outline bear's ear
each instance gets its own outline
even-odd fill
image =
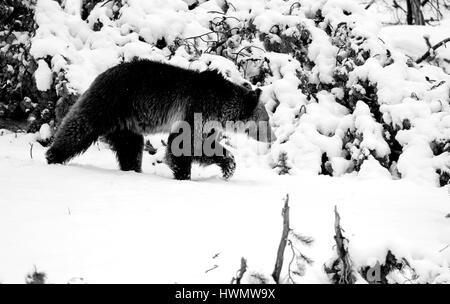
[[[256,97],[258,101],[258,103],[262,92],[263,91],[259,88],[257,88],[255,91]]]
[[[253,89],[250,83],[248,82],[244,82],[242,85],[242,86],[251,91]]]

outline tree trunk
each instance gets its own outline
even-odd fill
[[[407,0],[407,24],[410,25],[425,25],[424,17],[422,12],[420,0]]]

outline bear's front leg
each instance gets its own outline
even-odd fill
[[[180,148],[173,145],[173,142],[176,137],[180,135],[179,133],[171,133],[168,138],[166,154],[165,159],[166,164],[169,166],[173,173],[175,179],[180,180],[188,180],[191,178],[192,156],[190,155],[180,155],[179,150]],[[174,149],[178,149],[178,151],[174,151]]]
[[[236,164],[234,158],[234,157],[231,153],[227,151],[227,155],[222,159],[220,164],[219,165],[222,171],[222,175],[224,179],[228,179],[227,180],[233,176],[236,168]]]
[[[175,157],[171,156],[168,160],[167,158],[167,163],[172,171],[174,175],[174,178],[178,180],[190,180],[191,176],[192,159],[188,157]]]

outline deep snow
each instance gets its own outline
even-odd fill
[[[249,272],[258,271],[268,275],[272,272],[282,227],[282,197],[290,193],[291,225],[297,233],[314,237],[315,243],[310,247],[300,249],[315,262],[297,282],[329,282],[322,265],[334,257],[334,204],[338,207],[345,236],[349,239],[349,249],[356,268],[375,264],[376,259],[383,262],[388,248],[398,257],[406,257],[419,276],[415,282],[450,282],[450,248],[445,248],[450,242],[450,218],[445,218],[450,211],[449,186],[440,188],[387,178],[364,178],[351,175],[335,178],[308,173],[300,173],[295,176],[278,176],[272,170],[249,165],[239,157],[236,175],[229,182],[218,178],[218,168],[195,168],[194,181],[174,181],[164,164],[153,166],[151,156],[146,154],[142,174],[117,171],[113,153],[103,144],[95,145],[85,154],[66,165],[46,165],[44,158],[44,148],[34,141],[37,135],[5,134],[0,139],[0,283],[23,283],[25,275],[34,267],[47,273],[49,283],[65,283],[74,278],[82,278],[89,283],[137,282],[146,283],[229,283],[239,267],[241,256],[248,260]],[[409,277],[395,276],[393,281],[408,282]],[[30,142],[33,143],[33,160],[30,156]],[[286,260],[290,261],[290,251],[286,250]],[[219,267],[207,273],[215,264]],[[286,268],[281,275],[286,276]]]
[[[330,282],[322,267],[336,257],[334,245],[334,205],[338,207],[355,270],[383,262],[389,249],[398,259],[406,258],[415,272],[389,274],[389,282],[450,283],[450,215],[449,185],[439,188],[437,170],[450,171],[450,153],[445,149],[435,156],[429,144],[450,139],[448,51],[444,46],[436,52],[441,68],[424,62],[417,66],[410,62],[426,52],[425,34],[435,43],[448,35],[448,19],[436,27],[397,26],[383,27],[374,5],[370,12],[351,0],[304,0],[299,7],[296,0],[233,0],[225,22],[230,28],[247,28],[250,19],[258,32],[278,40],[280,36],[295,37],[306,30],[311,40],[303,51],[313,66],[308,69],[290,55],[267,50],[260,39],[248,40],[233,36],[229,48],[222,51],[228,58],[203,52],[200,57],[181,46],[173,50],[175,40],[209,33],[212,21],[220,21],[224,2],[220,0],[204,2],[194,10],[188,10],[186,1],[128,0],[115,18],[113,2],[97,5],[86,22],[80,19],[80,0],[67,0],[63,9],[56,1],[38,0],[36,10],[37,32],[32,41],[31,55],[39,62],[35,77],[38,89],[45,90],[56,84],[52,72],[65,77],[69,89],[79,94],[85,91],[95,77],[109,67],[134,57],[151,59],[198,70],[217,69],[232,81],[239,82],[264,66],[246,66],[244,73],[236,66],[242,59],[229,55],[253,45],[254,53],[245,54],[258,61],[268,60],[271,73],[259,85],[264,91],[262,100],[271,112],[271,121],[279,141],[268,151],[244,140],[237,148],[238,170],[230,181],[220,179],[218,168],[195,168],[193,181],[174,181],[166,165],[160,164],[165,149],[158,149],[156,156],[145,155],[143,174],[120,172],[107,145],[93,145],[88,152],[65,166],[48,166],[44,159],[44,149],[35,139],[49,139],[53,130],[46,123],[37,134],[13,134],[0,130],[0,283],[22,283],[34,266],[47,273],[49,283],[63,283],[83,280],[89,283],[137,282],[146,283],[229,283],[239,267],[241,257],[247,258],[249,269],[243,282],[254,282],[249,274],[256,272],[268,276],[272,273],[282,226],[281,211],[285,194],[290,193],[291,224],[296,232],[312,237],[316,240],[310,248],[298,247],[315,262],[296,283]],[[382,166],[373,156],[382,158],[390,154],[380,121],[375,121],[367,104],[359,100],[351,110],[340,104],[345,89],[365,90],[359,83],[363,80],[377,86],[376,96],[384,122],[400,127],[407,119],[411,128],[401,128],[396,137],[403,149],[395,168],[402,176],[402,180]],[[337,60],[338,55],[344,58],[338,37],[327,34],[327,26],[337,29],[343,21],[350,27],[342,39],[351,44],[347,51],[370,51],[370,57],[348,71]],[[299,87],[299,72],[305,75],[308,83],[332,85],[333,89],[318,91],[311,101]],[[293,176],[279,176],[270,168],[283,152],[287,153]],[[329,157],[335,178],[320,175],[323,152]],[[361,141],[347,151],[343,149],[347,130],[359,136]],[[336,68],[350,78],[343,84],[335,84]],[[350,151],[352,160],[365,159],[358,173],[346,156]],[[206,51],[210,46],[197,38],[198,50]],[[287,281],[286,265],[291,257],[288,249],[282,278]],[[160,137],[156,136],[151,139],[155,148],[161,148]],[[155,45],[163,37],[168,46],[161,49]],[[316,23],[318,10],[325,20]],[[284,29],[281,33],[271,33],[277,27]],[[102,24],[101,29],[93,29],[97,21]],[[22,40],[29,34],[15,33]],[[213,35],[206,40],[212,41],[218,38]]]

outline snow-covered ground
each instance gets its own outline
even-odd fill
[[[35,13],[37,28],[30,51],[38,65],[35,77],[38,90],[46,91],[62,85],[75,95],[82,94],[99,73],[116,64],[136,58],[145,58],[196,70],[217,69],[231,81],[240,82],[244,78],[263,90],[261,101],[266,104],[277,139],[270,150],[245,140],[237,145],[234,136],[229,142],[237,151],[238,170],[230,181],[220,179],[218,167],[195,168],[192,181],[174,181],[167,166],[160,163],[164,152],[159,135],[151,138],[157,155],[145,154],[143,174],[118,171],[113,153],[102,143],[94,145],[87,152],[66,165],[47,165],[44,158],[45,149],[35,139],[50,139],[54,131],[55,121],[44,124],[38,134],[13,134],[0,130],[0,283],[22,283],[34,266],[48,275],[48,283],[64,283],[82,278],[87,283],[140,282],[151,283],[229,283],[239,269],[241,257],[246,257],[249,268],[243,282],[255,282],[252,273],[268,277],[272,272],[281,235],[283,198],[290,194],[291,225],[295,232],[315,238],[312,246],[297,245],[300,250],[314,261],[295,282],[302,283],[330,283],[323,266],[337,258],[334,237],[334,205],[339,210],[354,270],[384,262],[389,249],[399,261],[403,258],[411,265],[409,271],[389,273],[389,282],[450,283],[450,186],[437,187],[448,182],[450,171],[450,53],[446,47],[438,48],[432,60],[414,63],[427,50],[424,35],[432,45],[449,36],[449,18],[436,26],[384,26],[377,5],[366,11],[360,0],[226,0],[199,1],[200,5],[190,9],[191,0],[139,0],[99,3],[84,21],[80,16],[80,0],[66,0],[63,5],[51,0],[38,0]],[[290,175],[279,176],[274,169],[284,154]],[[288,247],[281,280],[286,283],[291,252]],[[15,32],[17,39],[28,39],[28,33]]]
[[[247,275],[255,271],[268,275],[272,272],[282,227],[281,211],[286,193],[290,193],[291,225],[297,233],[313,237],[315,241],[311,247],[298,247],[315,262],[297,282],[330,282],[322,267],[335,257],[334,238],[334,206],[337,205],[345,235],[349,240],[349,252],[356,268],[383,262],[389,248],[398,258],[405,257],[419,276],[414,282],[450,282],[450,230],[450,218],[445,218],[450,212],[449,188],[415,184],[409,181],[347,175],[338,178],[306,173],[293,176],[279,176],[271,170],[248,165],[238,158],[238,168],[235,176],[227,182],[219,178],[217,168],[195,168],[193,181],[174,181],[163,164],[153,166],[151,156],[145,154],[143,174],[118,171],[112,152],[103,144],[95,145],[85,154],[66,165],[46,165],[44,157],[45,148],[34,142],[35,135],[5,134],[0,139],[0,283],[22,283],[26,274],[35,267],[47,273],[49,282],[65,283],[74,278],[82,278],[89,283],[137,282],[154,283],[229,283],[239,267],[241,256],[247,259],[249,268]],[[410,277],[398,275],[391,278],[398,282],[407,282]],[[290,251],[286,250],[286,261],[290,261]],[[34,144],[30,158],[30,142]],[[286,277],[286,267],[281,274]]]

